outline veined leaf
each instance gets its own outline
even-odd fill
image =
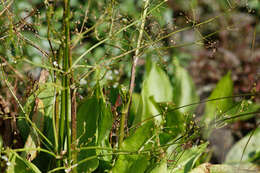
[[[105,102],[105,100],[101,90],[100,86],[97,86],[97,88],[92,96],[83,102],[79,107],[77,117],[77,129],[79,141],[79,148],[82,147],[96,146],[97,147],[110,147],[108,140],[109,138],[109,133],[111,129],[112,125],[112,115],[110,107]],[[92,171],[97,168],[99,163],[98,159],[92,159],[78,166],[78,172],[87,171]],[[94,149],[90,150],[81,150],[78,155],[78,161],[82,160],[88,157],[94,156],[98,154],[104,154],[109,151],[102,151]],[[104,159],[109,159],[109,157],[104,157]]]
[[[219,98],[223,98],[224,99],[220,99],[215,101],[210,101],[206,103],[205,114],[204,112],[203,119],[205,124],[208,125],[215,119],[218,118],[219,114],[221,114],[227,111],[233,107],[233,102],[232,98],[225,98],[222,97],[227,97],[232,96],[233,92],[233,83],[231,78],[231,74],[229,71],[218,83],[216,87],[213,91],[208,99],[210,100]]]
[[[136,120],[135,118],[135,123],[139,123],[153,116],[154,115],[160,114],[160,112],[151,99],[152,98],[153,98],[155,102],[171,102],[173,99],[173,95],[172,91],[173,91],[170,81],[168,77],[165,73],[159,66],[154,63],[153,62],[151,69],[143,83],[142,87],[141,96],[141,104],[139,105],[142,105],[140,109],[138,109],[138,114]],[[158,125],[161,121],[161,116],[156,116],[155,119]]]
[[[174,66],[174,79],[173,84],[174,82],[173,89],[173,95],[174,105],[175,103],[178,107],[186,105],[193,103],[195,103],[199,101],[199,99],[196,93],[195,86],[190,76],[186,70],[180,65],[177,59],[176,58],[173,62]],[[185,113],[193,113],[193,112],[195,108],[194,106],[190,106],[183,108],[179,109],[180,112]]]
[[[184,125],[186,120],[188,119],[187,114],[192,114],[195,108],[196,107],[189,106],[179,109],[177,108],[179,107],[187,105],[198,102],[199,100],[195,90],[195,86],[191,78],[188,73],[179,63],[177,59],[173,60],[174,65],[173,96],[173,104],[168,104],[170,103],[164,104],[165,105],[161,108],[167,108],[167,110],[163,111],[162,109],[161,112],[165,112],[164,116],[166,121],[164,131],[165,132],[160,135],[161,142],[165,143],[169,140],[173,139],[174,138],[178,135],[182,133],[185,129]]]

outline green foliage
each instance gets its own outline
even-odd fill
[[[190,172],[194,165],[196,161],[204,151],[205,151],[208,144],[206,143],[196,146],[189,149],[183,151],[181,154],[180,158],[174,164],[178,165],[177,168],[174,167],[169,170],[172,170],[173,172],[180,173],[185,173]],[[174,159],[177,157],[173,157],[170,159]]]
[[[247,168],[249,168],[253,165],[250,164],[250,162],[254,164],[259,164],[256,162],[259,158],[259,154],[260,136],[260,128],[257,128],[257,129],[249,133],[248,135],[244,137],[233,146],[228,153],[226,158],[225,163],[234,165],[247,164]],[[245,168],[245,166],[242,167]]]
[[[130,0],[120,1],[114,0],[84,1],[80,0],[48,1],[32,0],[30,2],[22,1],[1,1],[0,6],[0,45],[1,89],[5,87],[10,92],[8,96],[10,102],[16,101],[17,117],[3,111],[0,103],[0,126],[7,119],[11,119],[13,130],[21,135],[21,148],[13,146],[6,146],[1,132],[0,139],[0,161],[4,160],[4,164],[1,163],[0,168],[8,173],[17,172],[70,172],[171,173],[183,173],[209,170],[217,173],[230,171],[235,166],[232,164],[259,165],[260,154],[259,149],[259,128],[236,143],[229,152],[224,165],[207,165],[201,157],[208,154],[209,142],[204,142],[214,129],[236,121],[244,121],[254,117],[259,112],[260,104],[255,103],[251,99],[245,99],[241,96],[252,96],[253,94],[234,96],[234,86],[231,76],[231,71],[221,78],[207,100],[200,100],[189,71],[184,68],[193,57],[188,48],[184,50],[180,49],[187,45],[198,46],[198,51],[209,42],[212,36],[219,32],[217,20],[220,16],[203,20],[197,18],[197,10],[201,12],[209,3],[196,0],[158,1],[136,1]],[[233,1],[219,1],[206,10],[210,11],[218,9],[218,13],[225,10],[225,15],[230,14],[237,4]],[[197,106],[205,102],[204,112],[200,118],[195,117]],[[248,4],[248,8],[259,9],[259,2],[251,0]],[[40,72],[48,71],[48,75],[36,74]],[[208,33],[211,28],[218,30],[212,33]],[[186,39],[186,32],[191,33]],[[178,15],[185,18],[179,20]],[[124,123],[123,115],[127,115]],[[180,29],[180,23],[185,23]],[[171,16],[177,16],[176,20]],[[135,89],[131,90],[132,85]]]
[[[175,59],[173,63],[174,67],[174,77],[173,81],[174,85],[173,95],[174,97],[173,99],[175,104],[179,107],[187,105],[198,102],[200,100],[199,99],[196,93],[195,86],[191,78],[186,70],[179,64],[178,60]],[[182,113],[193,113],[195,107],[191,106],[187,106],[187,107],[179,109]]]
[[[41,171],[33,164],[24,158],[23,158],[16,153],[14,152],[10,152],[8,156],[9,160],[9,163],[10,165],[6,171],[8,173],[12,173],[16,172],[27,173],[25,172],[32,173],[41,173]]]
[[[219,118],[222,114],[222,113],[227,111],[231,109],[233,105],[232,99],[233,89],[233,83],[231,79],[231,74],[230,72],[224,76],[218,83],[216,87],[210,95],[208,100],[213,100],[206,103],[206,106],[204,116],[203,114],[204,122],[207,124],[205,125],[210,125],[211,122],[215,119]],[[220,98],[220,100],[217,99]]]
[[[156,102],[171,102],[173,98],[173,90],[169,79],[165,73],[157,65],[153,63],[149,72],[146,73],[148,73],[146,78],[143,83],[142,87],[141,96],[141,103],[139,104],[138,113],[139,115],[136,116],[135,123],[139,123],[150,117],[154,115],[160,114],[156,105]],[[161,116],[157,116],[159,117],[155,117],[155,118],[158,122],[159,125],[161,121]]]
[[[78,161],[84,160],[84,159],[92,156],[101,155],[104,160],[109,161],[111,160],[111,157],[105,155],[109,153],[110,145],[108,139],[109,139],[109,135],[112,125],[112,115],[110,107],[105,101],[105,99],[99,86],[98,85],[95,91],[92,96],[86,99],[79,107],[77,119],[77,127],[78,135],[79,141],[78,145],[81,150],[78,154]],[[87,161],[78,166],[78,171],[81,172],[86,170],[91,171],[95,170],[98,166],[99,161],[96,157],[95,159]],[[100,147],[107,148],[104,150],[97,149]],[[88,147],[93,147],[93,149],[88,149]]]

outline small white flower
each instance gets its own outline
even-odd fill
[[[118,87],[118,83],[115,83],[113,86],[113,88],[117,88]]]
[[[7,156],[4,155],[0,157],[5,161],[8,162],[8,160]]]
[[[106,78],[109,80],[113,80],[112,70],[111,72],[111,70],[106,73]]]
[[[67,168],[69,169],[65,169],[65,172],[67,173],[71,172],[71,168]]]
[[[6,164],[7,166],[11,166],[11,162],[7,162]]]
[[[80,81],[80,85],[86,85],[87,83],[88,82],[84,79],[81,79]]]
[[[58,65],[57,61],[54,61],[53,64],[56,68]]]

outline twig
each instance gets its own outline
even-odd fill
[[[124,137],[124,129],[126,122],[127,116],[129,112],[132,99],[132,96],[134,88],[135,82],[136,68],[139,57],[140,47],[141,47],[142,39],[144,31],[144,27],[145,25],[148,8],[149,2],[149,0],[147,0],[145,1],[144,10],[142,16],[140,28],[140,31],[137,43],[137,48],[134,55],[132,65],[131,72],[131,76],[129,88],[129,99],[124,109],[123,108],[122,116],[120,124],[120,130],[119,143],[119,147],[121,147]]]

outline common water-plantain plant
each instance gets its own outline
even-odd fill
[[[0,102],[0,123],[5,122],[14,134],[21,137],[14,138],[13,144],[7,144],[5,135],[0,134],[0,150],[1,160],[0,171],[10,173],[19,172],[108,172],[123,173],[134,172],[138,173],[149,172],[153,173],[180,172],[197,172],[204,169],[211,170],[218,170],[227,172],[231,169],[240,169],[241,161],[246,166],[255,166],[259,160],[259,151],[255,146],[259,145],[259,130],[254,131],[239,142],[229,152],[224,165],[211,165],[207,163],[210,155],[207,149],[209,144],[207,140],[212,131],[234,121],[249,119],[259,112],[260,105],[249,100],[258,93],[234,95],[230,71],[219,81],[207,100],[200,100],[193,82],[187,70],[183,66],[183,62],[178,53],[167,51],[179,47],[197,44],[218,32],[213,32],[194,41],[172,45],[173,37],[185,31],[195,30],[217,20],[219,16],[200,22],[193,20],[186,27],[173,29],[173,24],[169,16],[168,2],[147,0],[134,2],[130,0],[120,2],[115,0],[107,1],[90,1],[85,2],[73,0],[54,1],[48,0],[42,2],[32,1],[32,5],[26,1],[1,1],[0,5],[0,21],[3,26],[0,30],[0,36],[4,43],[0,46],[1,70],[1,88],[6,88],[8,98],[13,101],[15,105],[7,107],[4,100]],[[195,116],[197,106],[205,103],[205,113],[200,117]],[[242,145],[247,145],[240,153],[241,160],[237,159],[234,150]],[[193,11],[198,2],[193,0],[190,4]],[[5,108],[16,108],[15,115]],[[247,142],[253,138],[253,143]],[[16,142],[22,146],[14,145]]]

